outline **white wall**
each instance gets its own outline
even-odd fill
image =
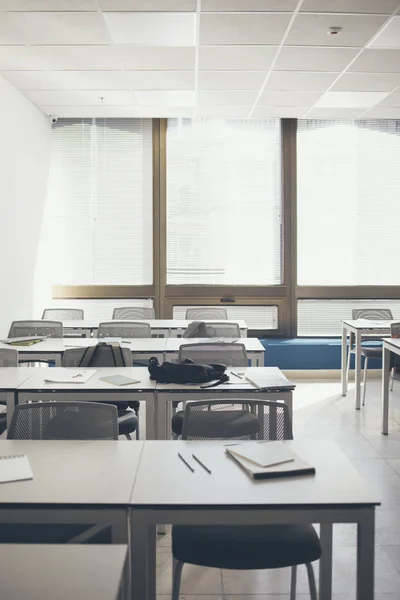
[[[51,147],[51,126],[46,116],[0,75],[0,336],[7,335],[11,320],[34,317],[34,277],[49,170]]]

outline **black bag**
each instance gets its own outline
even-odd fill
[[[87,367],[91,366],[99,347],[100,348],[109,347],[111,350],[111,354],[115,367],[122,367],[127,366],[124,361],[124,359],[120,345],[117,346],[103,342],[98,342],[96,345],[87,347],[79,363],[79,367]]]
[[[211,385],[206,387],[213,387],[230,380],[229,377],[225,372],[226,366],[222,364],[216,364],[208,365],[195,363],[190,359],[186,359],[180,363],[164,362],[160,365],[156,357],[150,358],[148,369],[150,374],[150,379],[155,380],[160,383],[197,384],[216,382]]]

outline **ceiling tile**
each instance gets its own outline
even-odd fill
[[[398,7],[398,0],[305,0],[300,11],[310,12],[350,13],[371,14],[390,14]]]
[[[395,92],[390,94],[380,102],[379,107],[395,107],[399,108],[400,106],[400,90],[399,92]]]
[[[184,117],[192,117],[194,110],[192,107],[151,107],[133,105],[125,106],[85,106],[81,107],[73,106],[41,106],[40,108],[46,115],[55,114],[60,118],[94,118],[92,117],[105,118],[109,117],[118,118],[151,118]]]
[[[400,119],[400,108],[379,106],[371,109],[363,114],[362,118],[369,119],[369,118],[378,119]]]
[[[133,92],[124,90],[106,90],[86,91],[69,90],[65,91],[28,91],[24,93],[35,103],[39,105],[79,105],[106,106],[135,104]]]
[[[312,108],[310,112],[306,116],[307,119],[354,119],[361,115],[364,109],[362,108],[322,108]]]
[[[306,113],[309,109],[309,107],[290,107],[284,106],[278,107],[264,106],[260,106],[255,108],[253,112],[252,117],[257,118],[302,118]]]
[[[339,73],[308,71],[273,71],[270,76],[266,85],[266,89],[276,90],[297,91],[325,91],[333,82],[339,74]]]
[[[195,102],[195,95],[194,91],[139,91],[134,93],[138,105],[153,106],[194,106]]]
[[[164,13],[109,13],[104,14],[110,29],[113,40],[116,44],[126,44],[148,46],[195,46],[196,15],[191,13],[172,14]]]
[[[195,66],[195,49],[190,47],[176,47],[126,46],[123,45],[114,47],[115,54],[118,58],[120,66],[124,69],[129,70],[194,70]]]
[[[193,90],[195,86],[195,75],[194,71],[125,71],[124,74],[128,86],[135,90]]]
[[[365,49],[349,68],[349,71],[379,73],[400,73],[400,49],[396,50],[386,49]]]
[[[369,107],[378,103],[386,96],[386,92],[326,92],[317,103],[317,106],[322,107],[342,107],[346,108]]]
[[[257,98],[258,91],[246,91],[242,90],[226,91],[217,90],[215,91],[198,91],[198,106],[252,106]]]
[[[29,44],[36,45],[59,44],[82,44],[86,45],[93,44],[105,44],[109,43],[108,32],[101,15],[97,13],[69,12],[16,12],[8,14],[12,22],[22,33]]]
[[[105,11],[147,12],[196,12],[196,0],[99,0],[100,7]]]
[[[237,44],[266,44],[270,45],[279,44],[285,31],[290,19],[290,14],[259,14],[202,14],[200,17],[200,44],[204,45]]]
[[[298,3],[298,0],[202,0],[201,7],[202,12],[249,12],[254,11],[265,12],[269,11],[288,12],[293,11]]]
[[[275,70],[295,71],[299,70],[304,71],[333,72],[342,71],[355,56],[359,50],[355,48],[331,48],[293,47],[288,46],[283,48],[279,56],[275,65]]]
[[[0,70],[106,70],[118,69],[120,65],[114,54],[114,48],[107,46],[81,46],[33,46],[29,47],[9,46],[0,47]]]
[[[386,16],[362,15],[364,16],[350,15],[340,15],[334,16],[327,14],[299,14],[296,18],[286,41],[286,45],[323,46],[339,46],[343,47],[347,46],[360,47],[364,46],[368,41],[378,30],[386,20]],[[342,27],[342,32],[338,35],[327,35],[330,26],[335,26]]]
[[[277,46],[208,46],[199,48],[199,70],[250,70],[259,71],[268,70],[277,51]]]
[[[96,90],[100,89],[103,90],[113,89],[120,90],[124,88],[126,84],[126,78],[122,72],[118,71],[80,71],[9,71],[5,72],[5,77],[21,90]]]
[[[391,18],[385,26],[369,45],[370,48],[400,48],[400,16]]]
[[[400,85],[400,73],[384,73],[380,74],[376,73],[344,73],[331,89],[331,91],[346,91],[350,92],[357,91],[383,91],[389,92]]]
[[[53,12],[58,11],[97,11],[96,0],[0,0],[0,9],[7,11],[49,11]]]
[[[247,118],[252,107],[229,106],[201,106],[197,108],[196,113],[196,117],[218,117]]]
[[[259,100],[258,105],[263,106],[287,106],[285,107],[296,106],[301,107],[314,105],[316,101],[320,98],[322,92],[311,92],[281,91],[267,90],[262,93]]]
[[[265,79],[266,73],[264,72],[242,71],[199,71],[198,85],[199,89],[208,90],[228,89],[238,90],[243,89],[258,90],[262,85]]]
[[[7,14],[2,13],[4,14],[0,14],[0,45],[23,45],[27,42],[22,34],[12,22]]]

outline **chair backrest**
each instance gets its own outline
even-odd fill
[[[84,309],[66,308],[51,308],[43,310],[42,319],[55,319],[63,321],[64,320],[84,320]]]
[[[147,338],[151,337],[151,328],[149,323],[140,321],[136,322],[130,321],[112,321],[108,322],[99,323],[97,334],[98,338],[110,337],[135,338]]]
[[[95,367],[111,367],[115,366],[114,357],[111,346],[110,345],[102,347],[98,346],[88,366]],[[77,367],[81,365],[81,362],[86,350],[83,346],[78,348],[69,348],[64,351],[62,359],[62,367]],[[124,366],[131,367],[132,365],[132,354],[129,348],[121,348],[122,357],[124,362]]]
[[[52,338],[63,338],[63,327],[62,322],[45,320],[26,320],[24,321],[16,321],[12,322],[8,335],[8,337],[40,336],[44,336]]]
[[[281,402],[244,399],[229,399],[212,400],[187,402],[185,409],[182,434],[182,439],[189,440],[223,440],[227,439],[240,440],[248,439],[281,440],[293,439],[291,421],[288,406]]]
[[[240,338],[241,336],[239,325],[237,323],[227,322],[212,322],[210,323],[206,323],[205,325],[207,333],[210,337],[217,337]]]
[[[360,309],[352,309],[352,319],[354,320],[358,319],[381,320],[392,320],[393,318],[392,313],[390,309],[382,308],[381,309],[377,308],[364,308]]]
[[[14,410],[7,436],[8,439],[34,440],[118,440],[118,414],[115,405],[90,402],[59,401],[61,402],[38,402],[17,405]]]
[[[390,325],[390,330],[392,339],[393,338],[400,338],[400,322],[395,322]]]
[[[191,308],[187,308],[185,318],[187,320],[198,320],[227,319],[228,317],[227,313],[227,309],[223,307],[193,307]]]
[[[151,319],[155,319],[155,313],[154,308],[150,307],[119,307],[114,309],[112,319],[121,320],[130,320]]]
[[[229,367],[248,367],[248,358],[245,345],[238,343],[205,343],[183,344],[179,347],[178,361],[181,362],[188,358],[192,359],[194,362],[202,364],[224,364]]]
[[[18,367],[18,350],[11,348],[0,348],[0,367]]]

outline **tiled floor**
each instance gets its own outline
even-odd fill
[[[390,435],[384,438],[380,433],[381,409],[380,411],[381,385],[379,378],[368,381],[366,405],[361,411],[354,411],[354,386],[350,384],[348,397],[341,397],[339,381],[298,381],[294,397],[294,438],[323,439],[334,439],[359,472],[381,492],[382,506],[377,510],[376,531],[376,600],[400,600],[400,382],[395,383],[395,389],[391,394]],[[289,600],[289,574],[288,570],[241,572],[199,568],[188,565],[184,567],[180,600]],[[334,600],[353,600],[355,596],[355,551],[356,538],[355,525],[339,525],[334,527],[334,567],[333,582]],[[164,536],[158,536],[158,551],[157,600],[169,600],[171,592],[171,566],[170,537],[169,532]],[[303,600],[309,598],[305,570],[300,568],[298,580],[298,599]]]

